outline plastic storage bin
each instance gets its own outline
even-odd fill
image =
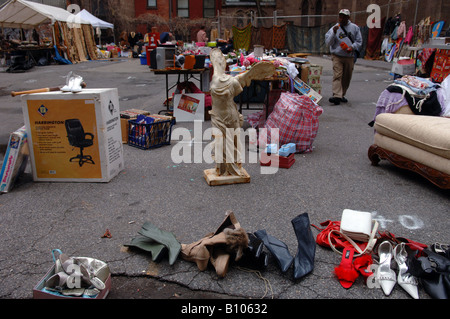
[[[140,59],[140,64],[143,65],[147,65],[147,58],[146,54],[143,54],[139,55]]]
[[[171,133],[174,120],[170,120],[156,121],[152,123],[140,123],[135,119],[129,121],[129,129],[128,144],[135,147],[143,149],[150,149],[159,147],[165,145],[169,145],[171,140]]]

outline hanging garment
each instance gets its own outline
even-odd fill
[[[306,27],[296,26],[291,24],[287,25],[286,34],[286,45],[289,51],[294,53],[299,52],[307,52],[311,54],[329,54],[329,47],[325,43],[325,35],[327,32],[335,23],[328,23],[318,27]]]
[[[413,28],[414,27],[410,26],[406,35],[405,39],[405,43],[410,44],[412,43],[413,35],[414,35]]]
[[[393,18],[391,17],[389,17],[386,22],[383,29],[383,35],[390,35],[392,31],[391,29],[394,22],[393,23]]]
[[[210,41],[214,41],[219,38],[218,30],[215,28],[211,30],[210,37]]]
[[[249,24],[247,26],[243,28],[239,28],[235,26],[232,27],[234,49],[238,50],[241,49],[248,51],[250,47],[252,26],[253,25]]]
[[[281,25],[283,26],[273,26],[273,48],[279,49],[283,49],[285,48],[286,40],[286,25]]]
[[[261,45],[263,45],[265,49],[270,49],[272,48],[273,38],[273,32],[272,27],[268,28],[266,27],[262,27],[260,28],[261,38]]]
[[[397,30],[397,37],[400,38],[405,38],[406,36],[406,22],[404,21],[402,21],[399,26]]]
[[[398,26],[396,26],[391,34],[391,36],[390,36],[393,41],[396,41],[398,38],[397,29],[398,31]]]
[[[378,28],[370,28],[368,34],[368,39],[365,54],[366,52],[365,59],[373,60],[377,60],[380,58],[380,54],[383,52],[381,48],[382,40],[383,29],[382,27]],[[381,22],[381,26],[383,26],[385,18],[383,18]]]

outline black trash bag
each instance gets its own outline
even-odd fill
[[[14,56],[12,57],[11,58],[11,64],[7,70],[5,71],[7,72],[14,73],[19,72],[23,72],[30,69],[34,66],[34,62],[30,59],[29,59],[25,56]]]
[[[45,66],[49,64],[47,58],[43,57],[42,57],[38,60],[37,65],[40,66]]]

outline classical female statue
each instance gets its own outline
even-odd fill
[[[239,112],[233,97],[238,95],[243,91],[243,87],[250,85],[252,80],[262,80],[267,77],[273,75],[275,71],[275,66],[269,62],[260,62],[252,66],[250,70],[235,76],[230,75],[226,73],[226,61],[221,49],[214,48],[210,53],[210,59],[213,66],[213,76],[210,85],[210,92],[212,99],[212,108],[210,112],[215,146],[214,158],[216,165],[215,169],[205,170],[205,177],[210,185],[216,185],[245,182],[249,182],[249,176],[242,166],[241,160],[240,129],[243,123],[243,116]],[[215,183],[210,180],[222,181]]]

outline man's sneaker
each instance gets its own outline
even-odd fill
[[[341,100],[341,102],[346,103],[349,101],[344,97],[342,97]]]
[[[336,104],[334,105],[339,105],[341,101],[341,98],[337,97],[331,97],[330,99],[329,97],[329,102]]]

